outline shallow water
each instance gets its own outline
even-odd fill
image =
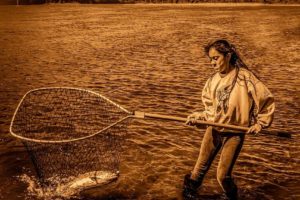
[[[66,4],[62,5],[22,6],[0,6],[0,63],[1,69],[0,92],[0,135],[0,199],[36,199],[28,194],[27,185],[17,177],[34,169],[21,143],[9,135],[9,125],[15,109],[22,96],[29,90],[40,87],[51,86],[65,86],[89,89],[104,95],[128,109],[181,116],[185,116],[195,110],[203,109],[200,94],[206,80],[213,71],[207,65],[208,61],[202,50],[203,45],[214,38],[226,38],[235,43],[248,66],[265,82],[276,98],[276,114],[272,128],[279,128],[296,133],[291,139],[262,135],[258,137],[248,136],[234,170],[235,180],[239,186],[242,199],[300,199],[299,142],[298,130],[300,126],[300,94],[299,67],[300,11],[299,6],[282,7],[278,6],[212,7],[196,5],[91,5]],[[101,189],[94,189],[81,194],[84,199],[179,199],[184,174],[190,171],[195,163],[204,130],[199,130],[185,126],[179,123],[145,120],[133,120],[128,129],[128,140],[124,147],[120,169],[120,177],[118,181]],[[207,176],[200,192],[204,199],[222,199],[221,192],[215,177],[217,161],[215,162]]]

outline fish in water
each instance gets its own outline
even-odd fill
[[[67,194],[69,196],[84,190],[96,187],[100,187],[102,186],[110,183],[117,180],[119,176],[119,171],[115,172],[107,171],[92,171],[94,172],[89,172],[84,174],[80,174],[80,175],[76,177],[71,179],[71,181],[66,183],[59,186],[56,191],[63,196]]]

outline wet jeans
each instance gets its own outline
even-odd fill
[[[208,127],[202,141],[199,156],[191,175],[191,179],[201,182],[209,169],[214,159],[219,151],[221,150],[220,160],[219,161],[217,171],[217,179],[224,192],[229,193],[233,192],[233,190],[236,190],[236,186],[233,181],[232,176],[231,177],[233,167],[242,147],[244,139],[244,134],[240,133],[232,133],[226,132],[228,133],[219,132],[211,127]]]

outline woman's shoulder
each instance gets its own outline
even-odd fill
[[[240,68],[239,71],[239,78],[242,78],[247,80],[252,79],[257,79],[259,80],[257,76],[250,70],[245,68]]]
[[[247,85],[248,88],[255,87],[255,85],[256,85],[261,82],[260,80],[251,70],[243,68],[240,68],[239,71],[238,77],[237,81],[239,85]]]
[[[214,73],[208,77],[210,78],[207,79],[207,83],[210,83],[214,80],[218,78],[217,74],[218,75],[217,71],[216,73]]]
[[[204,86],[204,90],[206,88],[210,88],[212,86],[212,82],[214,82],[215,77],[217,73],[213,73],[215,74],[210,75],[206,81]]]
[[[252,75],[252,73],[249,69],[243,68],[239,68],[239,75],[248,76]]]

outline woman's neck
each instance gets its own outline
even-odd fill
[[[230,65],[228,66],[226,71],[223,72],[225,73],[219,73],[221,77],[224,77],[228,74],[233,70],[236,68],[232,65]]]

